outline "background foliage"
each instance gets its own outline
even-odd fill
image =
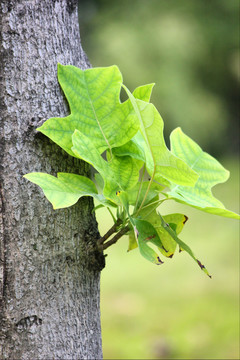
[[[166,124],[166,136],[174,128],[180,125],[186,133],[214,155],[237,151],[238,145],[238,94],[239,84],[238,63],[239,57],[238,38],[238,13],[239,3],[235,0],[203,0],[199,1],[183,0],[124,0],[120,1],[102,0],[80,0],[80,12],[81,36],[84,48],[93,66],[106,66],[114,64],[118,65],[123,75],[125,84],[132,90],[138,85],[152,82],[156,83],[152,100],[159,110]]]
[[[165,138],[178,125],[205,150],[218,157],[226,168],[231,171],[231,180],[213,190],[227,207],[238,212],[239,186],[239,170],[237,156],[239,138],[238,111],[239,73],[238,21],[239,3],[235,0],[203,0],[199,1],[185,0],[124,0],[120,1],[102,0],[80,0],[80,24],[83,46],[93,66],[119,65],[126,84],[132,91],[139,84],[156,82],[152,100],[160,112],[165,122]],[[235,359],[239,358],[238,342],[239,336],[239,308],[238,241],[239,229],[237,221],[212,216],[193,209],[187,209],[190,220],[184,230],[184,239],[206,264],[213,276],[212,280],[204,277],[185,254],[179,254],[172,263],[170,258],[163,267],[156,267],[143,260],[133,251],[127,255],[127,238],[108,250],[107,266],[102,275],[102,317],[104,358],[142,358]],[[102,234],[109,226],[106,214],[100,210],[98,218]],[[187,212],[183,205],[175,204],[169,211]]]

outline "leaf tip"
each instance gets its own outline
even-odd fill
[[[24,174],[23,177],[24,178],[28,180],[29,180],[29,178],[31,175],[31,173],[27,173],[29,174]]]
[[[212,277],[208,272],[204,265],[197,259],[196,260],[198,264],[201,269],[202,270],[207,274],[209,278],[213,278]]]
[[[184,219],[183,224],[184,224],[188,221],[188,217],[185,215],[184,214]]]
[[[160,258],[158,255],[157,260],[158,261],[157,265],[160,265],[164,263]]]
[[[62,65],[59,61],[57,64],[57,68],[58,70],[64,67],[64,65]]]

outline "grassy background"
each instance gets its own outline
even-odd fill
[[[109,359],[184,359],[239,359],[239,275],[238,271],[239,257],[238,241],[239,229],[238,221],[203,213],[189,207],[171,202],[167,202],[160,208],[163,214],[170,212],[182,212],[188,215],[189,219],[181,235],[182,240],[189,244],[197,256],[206,266],[212,275],[212,280],[201,272],[195,262],[185,253],[177,254],[171,259],[163,259],[165,263],[160,266],[153,265],[140,256],[137,249],[127,254],[127,238],[123,238],[115,245],[107,250],[106,267],[102,272],[101,287],[101,302],[104,358]],[[239,167],[237,159],[224,159],[222,164],[231,171],[231,178],[227,183],[217,186],[213,193],[230,209],[238,212],[239,186]],[[102,234],[111,226],[111,220],[107,213],[100,209],[97,213],[100,230]]]

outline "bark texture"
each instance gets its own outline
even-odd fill
[[[95,250],[95,242],[99,235],[95,219],[91,214],[93,206],[91,198],[84,198],[71,208],[54,211],[39,189],[21,176],[31,171],[41,171],[55,175],[60,171],[86,175],[90,172],[88,165],[69,156],[47,138],[34,130],[49,117],[67,115],[68,108],[57,81],[57,62],[75,65],[85,69],[90,66],[81,46],[78,25],[77,0],[2,0],[0,5],[1,35],[0,60],[0,85],[1,89],[0,118],[1,141],[0,146],[1,169],[0,266],[0,281],[1,315],[0,324],[1,346],[1,359],[102,359],[99,299],[99,289],[100,271],[104,266],[104,257]]]

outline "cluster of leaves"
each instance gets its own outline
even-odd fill
[[[27,179],[41,187],[46,197],[52,204],[54,209],[65,208],[73,205],[83,196],[91,196],[99,202],[95,209],[106,206],[114,219],[114,225],[98,242],[98,246],[103,250],[113,244],[124,234],[129,234],[129,251],[139,247],[140,254],[153,263],[161,264],[160,253],[167,257],[172,257],[178,245],[180,251],[185,250],[197,263],[205,273],[209,274],[187,245],[179,239],[179,235],[187,219],[185,215],[177,213],[162,216],[158,210],[159,204],[169,199],[186,204],[206,212],[226,217],[239,218],[237,214],[225,209],[224,205],[212,195],[211,188],[218,183],[225,182],[229,176],[229,172],[215,159],[206,153],[178,127],[170,135],[171,151],[166,146],[163,135],[163,121],[155,106],[149,101],[154,83],[138,87],[131,93],[122,82],[122,76],[117,66],[82,70],[74,66],[58,64],[58,79],[70,106],[70,115],[63,118],[49,118],[38,130],[47,136],[73,157],[82,159],[93,166],[97,171],[94,181],[79,175],[59,172],[56,177],[43,173],[32,173],[25,175]],[[120,92],[123,87],[129,97],[125,102],[120,102]],[[109,239],[115,233],[114,238]]]

